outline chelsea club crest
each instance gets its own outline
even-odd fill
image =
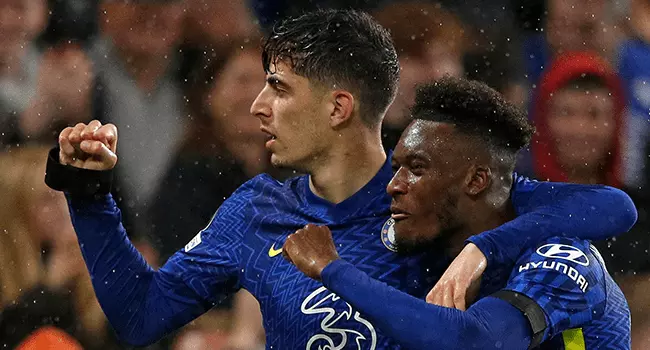
[[[384,245],[391,251],[396,252],[397,250],[395,242],[395,233],[394,226],[395,222],[393,218],[389,218],[385,223],[382,228],[381,233],[381,239]]]

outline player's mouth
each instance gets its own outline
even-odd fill
[[[275,142],[277,138],[277,136],[271,132],[266,128],[262,126],[260,129],[263,132],[267,135],[267,140],[265,144],[266,149],[270,149]]]
[[[409,217],[410,215],[409,213],[400,208],[395,206],[391,206],[390,208],[391,212],[391,218],[397,222],[398,221],[403,220]]]

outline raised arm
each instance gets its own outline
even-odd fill
[[[115,153],[117,138],[117,129],[111,125],[102,126],[99,122],[93,120],[89,125],[79,124],[74,128],[65,128],[60,137],[60,149],[53,149],[48,156],[46,183],[51,187],[66,193],[73,225],[100,304],[120,339],[132,345],[140,346],[152,343],[200,315],[226,295],[235,291],[238,287],[239,247],[243,225],[242,212],[246,202],[244,188],[224,203],[208,227],[200,232],[186,247],[178,252],[158,271],[154,271],[145,261],[128,239],[121,221],[121,213],[109,193],[112,176],[111,171],[117,160]]]

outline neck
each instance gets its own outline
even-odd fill
[[[468,209],[462,212],[471,213],[469,218],[461,228],[451,235],[448,241],[448,251],[450,255],[455,257],[463,248],[467,239],[472,236],[490,230],[494,229],[514,219],[516,216],[510,197],[512,182],[511,177],[504,181],[496,181],[499,183],[493,183],[492,188],[485,196],[472,202]]]
[[[161,78],[165,73],[170,63],[169,55],[130,55],[123,52],[120,52],[124,66],[127,72],[135,81],[137,86],[144,91],[152,91],[156,86]]]
[[[326,160],[310,170],[310,188],[314,194],[333,203],[339,203],[352,196],[370,181],[386,162],[386,156],[381,142],[380,127],[375,130],[366,129],[361,134],[352,132],[346,136],[339,134],[340,140],[334,143],[341,146],[329,151],[327,157],[322,157],[319,161]]]

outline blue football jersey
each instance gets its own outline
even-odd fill
[[[599,253],[588,241],[557,237],[546,241],[521,255],[509,276],[505,267],[493,267],[487,273],[487,280],[482,283],[481,295],[488,295],[499,289],[509,290],[526,295],[537,303],[545,313],[548,326],[539,349],[562,349],[569,350],[592,349],[630,349],[630,333],[631,321],[629,308],[621,290],[609,274]]]
[[[260,303],[266,334],[267,349],[395,349],[396,345],[361,314],[318,282],[308,278],[282,257],[281,249],[287,236],[309,223],[329,226],[340,256],[371,277],[422,299],[451,262],[445,254],[430,254],[408,257],[394,253],[393,221],[390,217],[390,197],[386,192],[386,187],[392,176],[391,164],[388,160],[375,177],[358,192],[339,204],[333,204],[313,194],[309,188],[309,180],[307,175],[280,182],[267,175],[259,175],[245,184],[223,203],[207,227],[171,258],[160,270],[164,276],[178,276],[204,304],[196,309],[207,309],[242,287],[253,294]],[[513,190],[513,203],[518,214],[535,209],[535,203],[555,204],[557,191],[576,191],[574,184],[570,189],[516,178]],[[532,216],[519,229],[536,232],[540,221]],[[176,292],[172,289],[169,294],[176,298]],[[502,247],[513,251],[518,247]]]
[[[348,304],[326,289],[322,284],[307,277],[282,257],[281,250],[286,237],[309,223],[329,225],[340,256],[375,278],[406,292],[416,295],[423,295],[431,281],[424,281],[422,258],[400,256],[392,251],[388,237],[392,222],[389,209],[391,198],[386,193],[385,187],[392,175],[388,161],[384,169],[363,188],[350,198],[336,205],[317,197],[309,190],[308,177],[297,177],[281,183],[267,175],[260,175],[244,185],[220,207],[208,226],[166,263],[163,269],[182,273],[194,290],[212,303],[218,302],[226,295],[242,287],[252,293],[260,303],[266,334],[266,346],[270,349],[391,349],[395,347],[374,326]],[[430,276],[444,271],[446,261],[437,268],[428,266]],[[225,279],[214,284],[212,280],[220,276]],[[225,285],[232,287],[228,289],[212,287]]]

